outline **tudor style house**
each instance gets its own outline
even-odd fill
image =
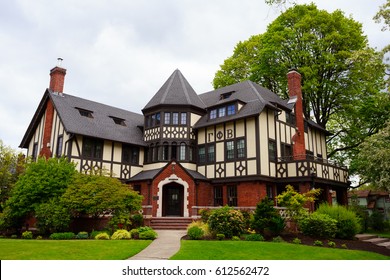
[[[312,121],[304,119],[302,106],[301,77],[297,71],[291,71],[287,74],[290,99],[283,100],[272,92],[251,81],[246,81],[198,95],[179,70],[175,70],[139,114],[80,98],[63,92],[66,69],[56,66],[50,72],[50,86],[45,92],[20,145],[28,150],[27,155],[35,159],[39,156],[50,157],[64,156],[76,163],[79,172],[86,172],[92,169],[106,169],[115,177],[127,183],[143,195],[143,211],[145,218],[181,217],[197,218],[199,209],[229,205],[235,207],[253,209],[264,196],[272,198],[284,191],[286,185],[291,184],[302,193],[314,187],[322,189],[320,200],[332,203],[332,192],[339,204],[347,204],[348,174],[347,169],[336,165],[327,160],[326,137],[329,133],[323,128]]]

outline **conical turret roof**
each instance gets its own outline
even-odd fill
[[[203,109],[206,107],[189,83],[180,71],[181,70],[176,69],[168,79],[158,91],[147,104],[144,108],[143,111],[151,108],[156,106],[167,105],[175,105],[180,106],[187,105],[192,106]]]

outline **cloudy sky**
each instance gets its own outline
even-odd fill
[[[263,33],[268,25],[280,14],[280,10],[267,6],[263,0],[115,0],[15,0],[11,1],[0,0],[0,138],[6,146],[18,147],[45,90],[49,84],[49,71],[56,65],[58,56],[64,59],[62,66],[67,69],[63,92],[139,113],[145,105],[175,69],[179,68],[198,94],[211,90],[211,82],[220,65],[231,54],[236,43],[247,39],[252,35]],[[381,25],[374,22],[373,17],[385,0],[315,0],[311,1],[297,0],[298,4],[315,2],[319,8],[331,11],[339,9],[363,24],[363,29],[368,38],[370,46],[380,49],[389,43],[388,34],[381,32]]]

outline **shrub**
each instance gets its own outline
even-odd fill
[[[106,233],[108,235],[110,234],[106,231],[97,231],[93,230],[90,234],[89,236],[91,239],[95,239],[96,236],[101,233]]]
[[[98,233],[95,237],[94,239],[101,240],[109,240],[110,238],[110,237],[107,232],[100,232],[102,233]]]
[[[11,236],[12,239],[16,239],[17,237],[18,236],[14,234],[12,235]]]
[[[137,229],[133,229],[131,230],[130,231],[130,237],[133,239],[139,239],[139,230]]]
[[[337,231],[337,220],[333,219],[327,215],[316,213],[309,215],[305,218],[300,219],[298,224],[303,234],[310,236],[326,238],[334,238]]]
[[[157,233],[152,229],[149,230],[140,232],[139,233],[139,239],[146,240],[153,240],[157,238]]]
[[[32,239],[33,237],[33,235],[31,231],[24,231],[22,234],[22,238],[25,239]]]
[[[207,223],[208,221],[209,216],[210,216],[212,211],[209,209],[203,209],[199,210],[199,213],[201,217],[201,219],[203,223]]]
[[[76,236],[77,239],[88,239],[89,235],[88,236],[88,232],[82,231],[83,232],[79,232]]]
[[[319,240],[315,240],[313,244],[315,246],[323,246],[323,242]]]
[[[208,222],[211,231],[215,234],[224,234],[226,238],[230,238],[235,235],[238,236],[245,231],[245,224],[243,216],[241,212],[230,207],[226,206],[221,208],[214,210],[209,217]]]
[[[271,230],[271,227],[274,227],[273,222],[278,222],[277,217],[281,217],[280,216],[278,212],[274,207],[272,199],[271,201],[267,196],[263,199],[257,204],[256,209],[254,213],[251,227],[257,231],[255,232],[261,233],[265,233],[263,232],[267,229]]]
[[[220,241],[225,239],[225,235],[223,234],[216,234],[216,236],[217,240],[221,240]]]
[[[322,214],[326,214],[337,221],[337,226],[336,237],[343,239],[353,239],[356,234],[360,231],[360,223],[354,211],[350,210],[343,206],[338,205],[332,206],[325,203],[320,205],[316,212]]]
[[[232,241],[240,241],[241,240],[240,237],[237,236],[233,236],[232,239]]]
[[[44,238],[40,235],[39,234],[36,238],[36,240],[42,240]]]
[[[274,237],[272,240],[272,242],[278,243],[285,242],[283,238],[280,236],[276,236],[278,237]]]
[[[145,226],[143,227],[139,227],[138,229],[139,233],[146,231],[153,230],[151,227]]]
[[[187,228],[187,234],[189,238],[193,240],[197,240],[202,239],[204,235],[204,231],[201,227],[200,223],[198,222],[192,222]]]
[[[131,216],[131,219],[132,227],[136,228],[142,226],[143,224],[143,215],[141,214],[135,214]]]
[[[330,241],[327,243],[328,247],[335,248],[336,247],[336,243],[332,241]]]
[[[75,234],[72,232],[64,232],[60,233],[52,233],[49,237],[50,239],[57,240],[66,240],[73,239],[75,238]]]
[[[265,241],[264,237],[260,234],[254,233],[256,234],[250,234],[245,236],[245,241]]]
[[[347,245],[346,244],[342,244],[341,247],[343,249],[348,249]]]
[[[119,240],[126,239],[130,239],[130,234],[127,230],[121,229],[123,230],[119,230],[115,231],[111,237],[112,240]]]
[[[384,216],[383,214],[376,210],[375,209],[369,218],[369,226],[374,230],[380,231],[384,231],[385,227]]]
[[[294,238],[292,241],[293,244],[302,244],[302,241],[298,238]]]

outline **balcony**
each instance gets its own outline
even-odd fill
[[[278,158],[276,165],[276,171],[277,177],[283,179],[283,178],[290,179],[294,178],[298,179],[302,179],[304,178],[312,180],[327,182],[331,181],[333,183],[348,184],[348,170],[345,166],[341,166],[333,162],[326,159],[314,157],[313,155],[306,154],[308,155],[291,156]]]

